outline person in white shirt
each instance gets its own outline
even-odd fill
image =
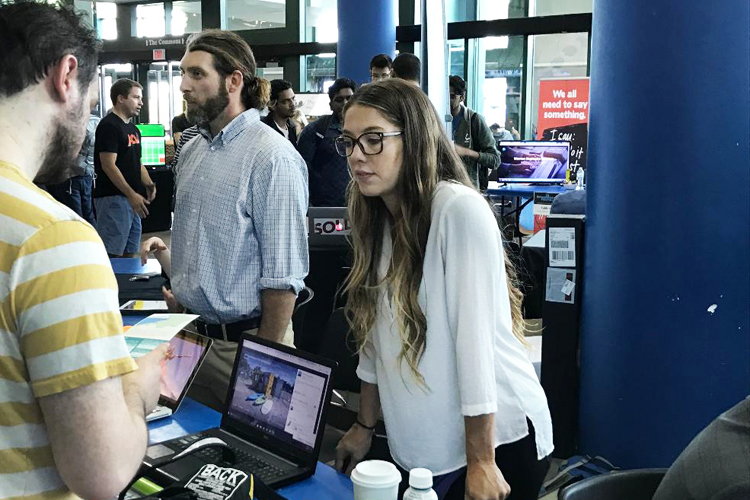
[[[382,409],[391,457],[402,470],[425,466],[435,474],[435,489],[442,498],[535,500],[548,467],[547,457],[553,448],[551,421],[546,398],[525,351],[520,306],[522,296],[513,284],[513,270],[503,251],[503,241],[490,206],[473,187],[430,101],[419,89],[395,78],[364,86],[352,97],[345,111],[343,133],[335,142],[337,152],[348,159],[354,182],[350,186],[347,205],[352,224],[353,266],[347,281],[349,322],[359,347],[360,361],[357,373],[362,382],[359,417],[337,446],[336,467],[349,474],[370,450],[374,426]]]

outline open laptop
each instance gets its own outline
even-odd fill
[[[499,141],[498,148],[501,158],[500,166],[493,174],[491,180],[501,183],[517,183],[560,184],[565,182],[565,176],[569,161],[570,151],[570,143],[562,141]]]
[[[170,416],[177,411],[212,344],[213,340],[189,331],[183,330],[170,340],[166,363],[162,373],[159,402],[157,406],[146,418],[147,422]]]
[[[254,474],[270,487],[277,488],[299,481],[314,474],[317,463],[331,395],[331,382],[336,363],[295,349],[244,334],[239,344],[220,427],[168,441],[149,447],[144,462],[150,466],[181,451],[202,438],[211,437],[222,439],[235,453],[237,461],[232,466]],[[222,463],[222,452],[214,448],[203,450],[148,473],[156,481],[170,482],[192,474],[206,463]]]

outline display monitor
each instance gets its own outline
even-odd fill
[[[516,141],[500,141],[498,147],[501,157],[501,163],[497,173],[497,181],[501,183],[515,182],[534,183],[564,183],[569,159],[570,142]]]
[[[166,162],[165,131],[163,124],[139,124],[135,126],[139,129],[141,136],[141,161],[144,166],[164,166]]]

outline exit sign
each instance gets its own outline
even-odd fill
[[[153,56],[153,60],[155,61],[159,61],[166,60],[166,49],[154,49],[152,50]]]

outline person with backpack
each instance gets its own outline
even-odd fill
[[[451,75],[449,79],[451,113],[453,117],[453,140],[456,151],[461,158],[471,179],[472,185],[481,191],[486,191],[488,184],[489,170],[494,170],[500,166],[500,153],[496,150],[494,137],[483,117],[463,104],[466,96],[466,85],[463,79],[456,75]]]
[[[306,126],[298,139],[298,151],[308,165],[309,198],[310,206],[325,207],[341,207],[346,206],[346,191],[351,177],[346,160],[337,154],[334,144],[334,139],[341,135],[342,114],[344,107],[357,89],[356,83],[348,78],[339,78],[331,86],[328,92],[330,100],[331,115],[322,117]]]

